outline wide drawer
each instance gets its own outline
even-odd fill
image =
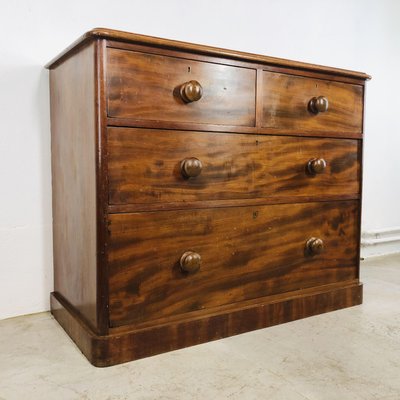
[[[108,146],[109,200],[110,204],[181,202],[291,196],[313,196],[358,195],[360,188],[360,144],[359,140],[237,134],[148,130],[125,128],[108,128]],[[200,160],[201,165],[191,174],[201,172],[197,176],[188,178],[182,165],[194,159]],[[324,160],[327,166],[319,173],[313,173],[308,167],[310,160]]]
[[[362,133],[363,93],[363,86],[359,85],[303,77],[264,71],[262,78],[262,127],[300,132],[302,131],[319,132],[352,133]]]
[[[139,323],[163,317],[173,316],[265,296],[349,280],[357,279],[358,219],[358,201],[342,201],[333,203],[314,203],[176,211],[166,211],[110,215],[108,252],[109,268],[109,313],[111,326],[118,326],[129,323]],[[183,272],[180,264],[183,255],[192,252],[201,257],[201,268],[193,273]],[[310,238],[322,239],[325,250],[319,254],[313,254],[307,244]]]
[[[248,126],[255,126],[255,106],[256,70],[166,56],[109,48],[107,52],[107,78],[108,112],[109,117],[130,118],[144,120],[169,121],[208,124],[218,124]]]

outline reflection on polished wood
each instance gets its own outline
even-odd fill
[[[85,35],[50,64],[50,77],[52,144],[54,263],[55,290],[51,297],[51,312],[95,366],[107,366],[362,303],[362,286],[359,280],[359,253],[364,91],[367,74],[103,29],[95,29]]]

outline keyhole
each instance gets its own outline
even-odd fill
[[[192,72],[191,71],[191,67],[189,65],[188,67],[188,73]]]

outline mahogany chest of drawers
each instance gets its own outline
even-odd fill
[[[48,65],[50,73],[52,148],[54,265],[54,291],[51,295],[51,312],[91,362],[97,366],[107,366],[362,303],[362,286],[359,280],[359,248],[364,86],[369,76],[362,73],[103,29],[95,29],[87,33]]]

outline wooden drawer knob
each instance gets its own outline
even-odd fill
[[[181,97],[184,102],[188,103],[200,100],[203,94],[203,89],[201,85],[198,81],[192,80],[181,85],[180,88],[180,93]]]
[[[180,261],[180,266],[182,270],[186,272],[193,273],[199,270],[201,265],[201,257],[198,253],[191,251],[187,251],[181,256]]]
[[[200,160],[194,157],[190,157],[192,158],[187,158],[182,161],[181,164],[181,172],[184,177],[187,178],[197,177],[201,173],[202,169],[202,164]]]
[[[312,237],[306,241],[306,248],[309,253],[313,255],[317,255],[322,253],[324,250],[324,244],[323,240],[319,238]]]
[[[309,159],[307,166],[308,172],[312,174],[318,174],[323,173],[326,168],[327,163],[326,162],[323,158],[315,158],[310,160]]]
[[[318,96],[320,97],[313,97],[309,102],[309,109],[312,113],[317,114],[321,112],[325,112],[328,110],[329,104],[329,103],[327,98],[323,96]]]

